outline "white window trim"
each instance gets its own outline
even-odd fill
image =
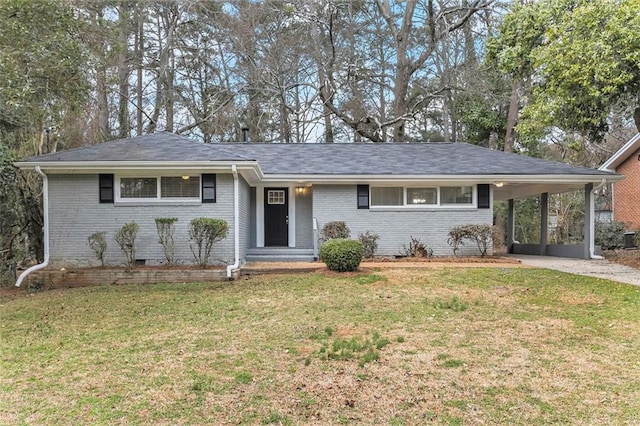
[[[464,185],[449,185],[429,186],[411,185],[407,186],[389,185],[369,186],[369,209],[374,210],[379,209],[383,210],[396,209],[418,210],[455,209],[473,209],[477,208],[477,185],[473,184],[468,184]],[[375,188],[382,188],[385,187],[402,188],[403,192],[403,205],[372,205],[372,190]],[[466,204],[444,203],[441,202],[441,187],[464,187],[469,186],[472,188],[471,203]],[[437,192],[436,196],[437,200],[437,204],[407,204],[407,188],[435,188]]]
[[[143,203],[166,204],[186,202],[196,202],[201,203],[202,199],[202,176],[199,174],[189,174],[189,176],[198,176],[200,181],[198,197],[179,197],[161,198],[161,177],[181,177],[183,174],[126,174],[114,176],[114,202],[119,204],[132,203]],[[120,190],[121,186],[121,178],[155,178],[157,187],[155,198],[122,198]],[[187,173],[184,174],[186,177]]]

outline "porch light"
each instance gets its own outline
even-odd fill
[[[189,180],[190,176],[186,175],[184,175],[180,177],[184,180]]]
[[[504,186],[504,182],[496,182],[494,185],[499,188],[503,187]]]
[[[296,194],[298,195],[302,195],[304,194],[306,190],[305,187],[296,187]]]

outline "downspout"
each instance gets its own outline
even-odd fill
[[[595,254],[595,223],[594,206],[595,202],[594,197],[595,191],[603,187],[606,183],[606,179],[603,179],[601,183],[597,187],[593,188],[591,192],[590,203],[589,209],[591,209],[591,213],[592,219],[589,225],[591,229],[590,228],[590,233],[592,237],[590,243],[589,241],[590,247],[590,258],[596,260],[603,260],[605,257]]]
[[[35,171],[43,177],[43,228],[44,250],[44,259],[42,263],[32,266],[21,273],[16,282],[15,286],[20,287],[24,279],[31,273],[44,268],[48,266],[49,260],[49,211],[48,188],[48,176],[41,170],[40,166],[35,166]]]
[[[240,265],[240,258],[239,249],[240,240],[239,231],[239,188],[237,168],[236,165],[232,165],[232,172],[234,180],[234,252],[235,260],[234,264],[227,266],[227,278],[232,281],[232,273],[238,269]]]

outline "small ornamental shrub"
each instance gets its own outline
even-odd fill
[[[363,258],[372,258],[375,254],[378,248],[377,240],[379,239],[379,235],[370,232],[369,230],[364,233],[360,233],[358,239],[363,246]]]
[[[155,218],[155,221],[160,244],[162,245],[163,251],[168,264],[170,265],[174,263],[174,255],[175,251],[174,246],[175,223],[179,220],[176,218]]]
[[[105,267],[104,266],[104,256],[107,249],[106,234],[105,232],[96,232],[88,237],[88,242],[90,247],[93,251],[97,259],[101,262],[101,266]]]
[[[362,260],[363,252],[363,245],[357,241],[345,239],[333,239],[323,243],[320,249],[320,257],[330,270],[338,272],[355,271],[358,267]]]
[[[616,221],[607,223],[597,222],[595,224],[595,232],[594,239],[596,245],[600,246],[605,250],[610,250],[624,247],[624,235],[626,228],[626,224],[622,222],[614,222]]]
[[[350,230],[345,221],[333,221],[325,224],[322,229],[322,235],[325,242],[332,239],[348,239],[350,236]]]
[[[128,267],[134,266],[135,261],[135,241],[139,227],[135,222],[131,222],[126,224],[116,232],[115,240],[118,244],[125,255],[126,263]]]
[[[420,257],[427,258],[433,256],[433,250],[427,247],[421,240],[417,238],[411,237],[410,240],[409,247],[405,246],[401,254],[408,257]]]
[[[449,245],[451,245],[455,256],[461,245],[464,245],[464,240],[470,240],[475,242],[482,257],[486,255],[489,248],[492,242],[493,232],[493,226],[486,224],[467,224],[454,227],[449,232],[447,241]]]
[[[190,223],[189,230],[189,236],[192,241],[190,247],[195,260],[198,265],[203,267],[207,265],[210,254],[213,244],[222,240],[228,236],[228,225],[226,220],[201,217],[193,219]]]

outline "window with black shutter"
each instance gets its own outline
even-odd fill
[[[478,208],[483,208],[485,209],[490,208],[490,184],[479,184],[477,187],[478,204]]]
[[[360,209],[369,209],[369,185],[357,185],[357,208]]]
[[[114,174],[99,174],[99,203],[114,203]]]
[[[216,203],[216,174],[202,174],[202,203]]]

